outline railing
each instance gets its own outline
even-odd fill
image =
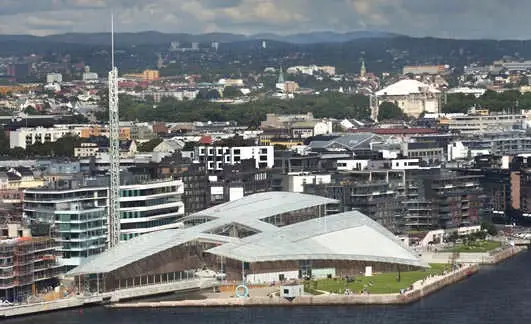
[[[186,271],[184,272],[175,272],[153,275],[148,275],[115,281],[115,289],[126,289],[142,287],[164,284],[183,281],[196,280],[200,278],[192,272]]]

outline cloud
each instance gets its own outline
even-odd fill
[[[67,32],[99,32],[109,30],[109,18],[111,10],[117,14],[117,30],[122,31],[156,30],[166,32],[180,32],[197,33],[219,31],[248,34],[270,32],[286,34],[316,30],[326,30],[347,31],[365,29],[374,29],[418,36],[447,36],[461,38],[531,38],[531,21],[526,17],[531,8],[531,1],[526,0],[335,0],[137,0],[0,0],[0,33],[18,34],[27,33],[40,35]]]

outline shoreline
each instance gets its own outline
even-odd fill
[[[471,276],[479,271],[479,265],[468,265],[448,274],[426,279],[431,281],[427,283],[416,282],[413,290],[404,293],[363,295],[339,295],[335,294],[308,296],[300,296],[290,300],[279,297],[259,297],[237,298],[229,298],[194,300],[152,302],[120,303],[108,305],[109,308],[158,308],[179,307],[183,308],[196,307],[265,307],[269,306],[273,307],[280,306],[333,306],[356,305],[388,305],[409,304],[415,302],[428,295],[447,286]]]
[[[338,294],[300,296],[291,301],[278,297],[221,298],[210,298],[198,300],[167,301],[155,302],[139,302],[113,303],[109,304],[100,296],[75,297],[31,304],[26,304],[4,307],[0,308],[0,318],[11,318],[65,310],[71,309],[102,306],[113,309],[136,308],[182,308],[205,307],[283,307],[306,306],[334,306],[357,305],[405,305],[413,303],[448,286],[463,280],[480,271],[481,267],[480,263],[465,263],[463,267],[448,274],[425,279],[431,282],[422,284],[418,282],[414,283],[413,290],[403,293],[363,295],[336,295]],[[484,260],[483,265],[495,265],[527,250],[527,247],[511,247],[492,254],[488,260]]]

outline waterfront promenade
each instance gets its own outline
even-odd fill
[[[339,305],[381,305],[406,304],[414,302],[444,287],[464,279],[479,271],[479,266],[477,265],[467,265],[455,270],[441,275],[434,275],[414,283],[412,289],[402,293],[386,294],[354,294],[350,295],[330,294],[300,296],[290,300],[275,296],[263,296],[243,298],[210,298],[199,300],[168,301],[156,302],[146,302],[118,303],[107,306],[113,308],[154,308],[177,307],[231,307],[254,306],[313,306],[320,305],[324,306]]]

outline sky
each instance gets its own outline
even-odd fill
[[[0,0],[0,34],[28,34],[40,36],[70,32],[102,32],[110,30],[110,11],[116,12],[116,28],[117,32],[156,31],[172,33],[195,33],[226,32],[242,34],[268,33],[289,34],[312,31],[333,31],[342,32],[362,30],[373,30],[386,31],[414,36],[428,36],[452,38],[527,39],[531,39],[530,0]]]

